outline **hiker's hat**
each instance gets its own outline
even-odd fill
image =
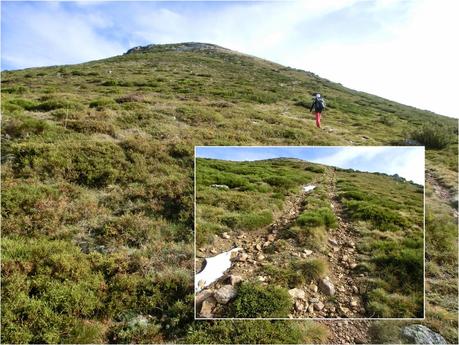
[[[316,96],[316,98],[320,98],[321,97],[320,93],[317,93]]]

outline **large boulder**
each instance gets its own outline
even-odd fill
[[[402,335],[409,343],[416,344],[447,344],[446,340],[439,334],[431,330],[427,327],[419,324],[414,324],[416,325],[411,325],[407,326],[402,329]]]
[[[214,293],[214,296],[218,303],[223,304],[227,304],[231,299],[235,298],[237,293],[235,288],[231,285],[224,285]]]

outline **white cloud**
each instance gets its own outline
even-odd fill
[[[20,16],[15,13],[8,15],[9,27],[7,33],[2,39],[2,59],[18,68],[62,64],[76,63],[103,58],[119,54],[124,51],[123,47],[118,43],[105,38],[98,33],[99,29],[110,27],[110,20],[95,13],[83,16],[69,13],[53,2],[49,5],[38,9],[34,6],[23,5]]]
[[[310,160],[314,162],[344,168],[350,168],[363,171],[376,172],[382,172],[391,175],[398,174],[406,179],[422,185],[424,185],[424,177],[425,165],[424,148],[420,147],[344,147],[339,149],[336,153]]]

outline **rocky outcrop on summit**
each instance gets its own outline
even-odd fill
[[[213,50],[226,51],[230,51],[230,50],[219,46],[214,44],[193,42],[183,42],[185,43],[171,44],[151,44],[144,46],[140,46],[134,47],[128,50],[125,54],[129,54],[139,52],[144,52],[154,50],[159,50],[164,51],[168,50],[173,51],[192,51]]]

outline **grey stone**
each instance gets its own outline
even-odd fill
[[[337,241],[334,239],[329,239],[329,243],[334,246],[338,246],[339,245]]]
[[[319,311],[323,309],[324,308],[324,304],[323,303],[319,301],[319,302],[314,304],[314,308]]]
[[[446,340],[439,334],[433,331],[427,327],[419,324],[416,324],[407,326],[402,329],[402,336],[406,338],[407,341],[414,344],[447,344]]]
[[[303,301],[299,299],[297,299],[294,304],[295,310],[299,312],[303,311],[305,308],[306,306],[307,309],[307,304],[305,307],[305,305],[304,301]]]
[[[211,186],[212,188],[221,189],[228,190],[230,189],[229,186],[225,185],[217,184],[212,184]]]
[[[335,293],[335,289],[333,283],[327,279],[321,279],[319,282],[319,287],[322,292],[326,295],[329,296],[333,296]]]
[[[231,299],[235,298],[237,293],[235,288],[233,286],[229,285],[224,285],[214,293],[214,296],[218,303],[223,304],[227,304]]]
[[[148,318],[143,315],[138,315],[129,321],[128,325],[131,327],[146,327],[148,324],[149,323]]]

